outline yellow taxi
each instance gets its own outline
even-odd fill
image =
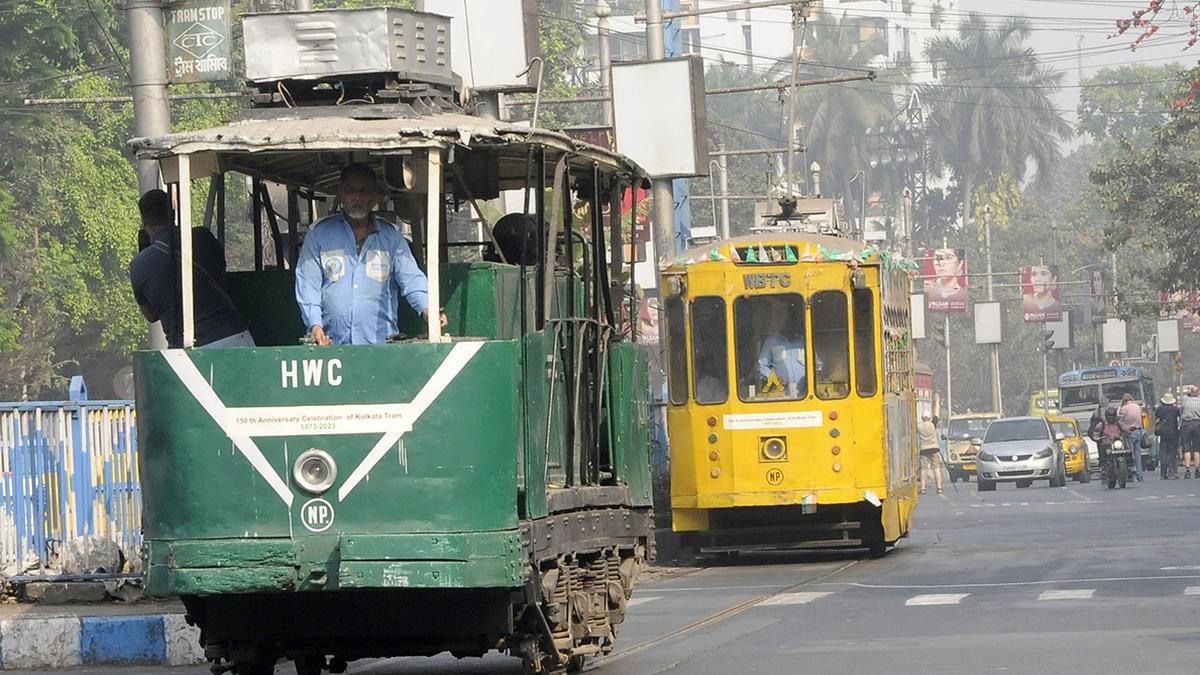
[[[1066,474],[1081,483],[1087,483],[1090,479],[1087,468],[1087,449],[1076,420],[1072,417],[1057,415],[1047,416],[1052,432],[1063,454]]]
[[[955,483],[959,480],[968,481],[976,472],[975,459],[980,447],[972,443],[972,439],[982,438],[990,422],[1000,417],[999,413],[982,412],[968,413],[951,416],[946,435],[947,453],[945,464],[951,481]]]

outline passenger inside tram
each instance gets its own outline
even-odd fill
[[[753,346],[754,370],[739,367],[739,393],[743,399],[797,399],[807,397],[806,361],[807,363],[803,300],[799,295],[757,296],[738,300],[739,310],[735,315],[740,364],[746,361],[748,347]]]

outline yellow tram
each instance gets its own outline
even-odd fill
[[[885,254],[854,241],[830,236],[783,232],[734,238],[687,252],[662,273],[669,389],[668,425],[671,451],[671,498],[673,527],[706,553],[764,548],[863,546],[878,556],[908,532],[917,501],[914,376],[908,273]]]

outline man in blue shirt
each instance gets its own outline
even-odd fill
[[[767,315],[767,335],[760,349],[758,361],[759,374],[764,382],[773,372],[787,389],[788,396],[792,398],[803,397],[807,394],[806,379],[806,342],[804,338],[802,324],[803,316],[789,317],[785,311],[781,308]]]
[[[377,176],[367,164],[355,163],[342,170],[338,196],[342,210],[315,223],[305,237],[296,270],[296,295],[302,317],[317,344],[380,344],[398,332],[397,315],[398,298],[401,294],[417,313],[428,316],[428,281],[418,266],[407,241],[395,226],[376,217],[372,211],[378,196]],[[444,327],[448,319],[442,314],[441,322]]]

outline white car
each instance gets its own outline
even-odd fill
[[[977,477],[977,490],[982,491],[993,491],[999,482],[1013,482],[1020,488],[1029,487],[1034,480],[1047,479],[1051,487],[1064,487],[1067,481],[1064,458],[1046,419],[1042,417],[1014,417],[995,420],[989,426],[982,440],[980,451],[976,459]]]

